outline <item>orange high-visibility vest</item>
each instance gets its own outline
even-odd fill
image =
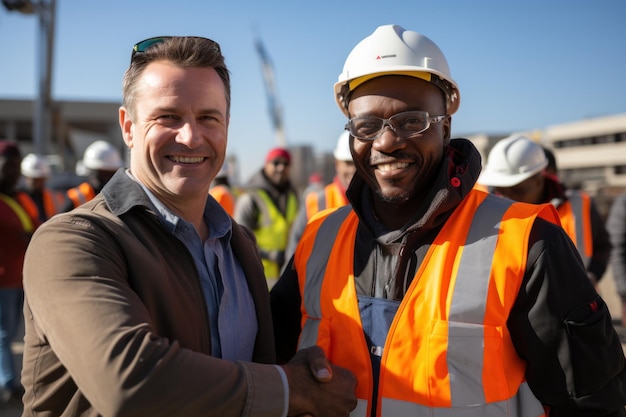
[[[65,201],[63,194],[61,192],[57,192],[47,189],[43,189],[42,193],[43,201],[44,217],[39,213],[39,209],[29,195],[25,193],[17,196],[22,206],[27,207],[31,210],[33,210],[31,214],[33,214],[39,219],[43,218],[44,220],[50,218],[56,214],[61,212]]]
[[[307,219],[310,219],[317,213],[328,208],[337,208],[348,204],[348,201],[343,190],[341,190],[340,186],[334,182],[324,187],[323,191],[313,192],[308,194],[305,199],[305,204],[307,215]]]
[[[32,199],[27,193],[23,192],[19,192],[15,194],[15,198],[19,204],[26,212],[31,219],[39,219],[39,211],[35,203]],[[32,230],[27,230],[30,228],[25,227],[25,231],[32,232]]]
[[[562,226],[577,248],[585,266],[587,267],[593,254],[593,242],[591,222],[591,199],[589,195],[583,192],[574,190],[568,190],[568,200],[556,208],[558,212]]]
[[[68,190],[67,194],[74,204],[74,207],[77,207],[94,198],[96,194],[94,189],[88,182],[84,182],[77,186]]]
[[[450,217],[432,244],[400,305],[389,330],[382,352],[376,415],[380,417],[411,416],[430,417],[508,415],[536,417],[545,415],[544,408],[531,392],[525,380],[526,363],[516,354],[506,323],[517,296],[526,268],[529,235],[535,219],[539,217],[558,224],[558,215],[553,206],[517,203],[478,191],[472,191]],[[320,345],[332,363],[349,369],[356,375],[358,383],[356,390],[359,403],[351,416],[370,417],[373,376],[370,356],[362,327],[354,278],[354,254],[358,217],[350,208],[339,208],[333,215],[317,217],[307,226],[295,254],[295,263],[302,295],[303,327],[298,348]]]
[[[209,192],[213,197],[224,209],[230,216],[234,215],[235,202],[235,198],[233,194],[227,186],[220,184],[210,188]]]
[[[61,192],[55,191],[48,189],[43,190],[45,216],[48,220],[50,218],[56,214],[61,212],[65,201],[65,195]]]
[[[32,233],[38,225],[37,209],[34,203],[27,194],[21,192],[17,192],[14,198],[6,194],[0,193],[0,198],[8,207],[12,209],[22,226],[24,231],[27,233]]]

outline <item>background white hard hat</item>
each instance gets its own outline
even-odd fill
[[[512,135],[497,142],[489,153],[486,164],[477,182],[488,186],[499,187],[511,187],[516,185],[538,173],[544,170],[548,164],[548,161],[541,145],[522,135]]]
[[[346,161],[352,161],[353,159],[350,151],[350,147],[349,143],[350,135],[348,131],[344,131],[339,137],[335,148],[333,153],[335,160]]]
[[[48,178],[51,174],[51,170],[49,164],[44,156],[31,153],[29,153],[22,159],[21,166],[21,172],[23,176],[30,178]]]
[[[380,76],[393,74],[408,75],[427,80],[441,88],[446,93],[447,107],[447,114],[451,115],[457,111],[460,103],[460,95],[457,84],[453,79],[446,59],[439,47],[427,37],[419,33],[407,30],[397,25],[385,25],[379,27],[370,35],[357,44],[352,50],[346,60],[343,69],[334,88],[336,101],[343,113],[348,117],[346,98],[349,92],[365,81]]]
[[[89,145],[86,149],[82,161],[84,167],[93,170],[115,170],[123,166],[123,162],[119,151],[110,143],[102,140],[98,140]]]

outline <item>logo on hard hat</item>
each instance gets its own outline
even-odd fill
[[[390,54],[388,55],[378,55],[376,59],[377,60],[387,58],[394,58],[398,56],[395,54]]]

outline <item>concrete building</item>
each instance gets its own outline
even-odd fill
[[[51,110],[50,138],[42,140],[41,148],[48,157],[55,172],[73,171],[77,161],[81,159],[85,148],[94,141],[101,139],[110,142],[118,147],[123,156],[125,148],[119,128],[118,117],[119,103],[105,102],[55,101]],[[35,103],[31,100],[5,100],[0,100],[0,138],[13,140],[19,143],[23,154],[36,151],[37,147],[33,137],[33,115],[35,111]]]

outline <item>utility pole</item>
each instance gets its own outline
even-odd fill
[[[52,110],[51,89],[51,80],[54,37],[54,28],[56,8],[56,0],[40,0],[36,1],[26,0],[2,0],[3,4],[8,11],[16,11],[23,14],[37,14],[39,23],[37,42],[37,61],[36,70],[38,92],[34,107],[33,124],[33,140],[35,152],[43,155],[47,153],[51,134],[51,114]]]

